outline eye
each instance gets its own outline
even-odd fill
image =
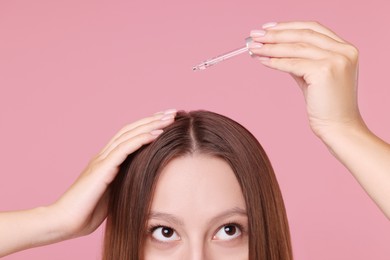
[[[242,233],[240,226],[236,224],[229,224],[222,226],[217,232],[214,237],[215,240],[224,240],[226,241],[234,239],[240,236]]]
[[[159,226],[152,229],[152,237],[158,241],[163,242],[167,242],[176,241],[180,240],[180,238],[174,229],[164,226]]]

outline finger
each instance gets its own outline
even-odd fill
[[[353,67],[355,67],[357,60],[352,60],[346,55],[341,55],[336,53],[332,53],[324,59],[315,60],[311,59],[297,58],[275,58],[259,57],[259,61],[268,67],[272,68],[292,74],[299,77],[303,77],[307,84],[310,84],[311,80],[320,81],[327,77],[334,77],[336,73],[348,71],[354,71]],[[316,75],[315,78],[310,78],[312,77],[308,75]]]
[[[260,60],[264,65],[271,68],[289,73],[292,77],[297,83],[303,94],[306,98],[307,92],[308,82],[306,82],[307,78],[305,77],[310,69],[316,69],[317,64],[310,60],[305,59],[293,58],[272,58],[270,59],[267,58]]]
[[[270,44],[259,44],[254,42],[249,44],[249,48],[252,53],[256,55],[261,56],[279,58],[292,58],[311,59],[315,60],[327,58],[330,54],[330,52],[312,45],[304,43],[292,43]]]
[[[328,28],[317,22],[313,21],[307,22],[301,21],[298,21],[294,22],[286,22],[270,23],[263,25],[263,28],[267,30],[290,30],[309,29],[325,35],[337,41],[344,43],[346,42],[334,32]]]
[[[300,43],[312,45],[326,50],[330,50],[335,52],[342,53],[345,51],[347,44],[341,43],[326,35],[310,29],[288,29],[284,30],[275,30],[267,31],[264,36],[256,37],[254,32],[250,34],[255,42],[268,43]]]
[[[124,133],[116,139],[102,152],[100,156],[101,158],[105,158],[111,151],[115,149],[115,147],[126,141],[131,139],[136,136],[145,133],[149,133],[155,130],[163,129],[173,122],[174,120],[175,115],[173,114],[169,114],[171,115],[166,115],[160,119],[141,125]]]
[[[163,118],[164,116],[169,115],[176,115],[177,110],[173,109],[169,109],[169,110],[159,112],[154,114],[154,115],[147,117],[125,126],[116,133],[110,140],[107,145],[103,148],[101,153],[106,150],[109,146],[111,146],[114,141],[122,135],[127,132],[141,125],[144,125],[149,123]]]
[[[169,110],[157,112],[153,115],[142,119],[128,125],[127,125],[120,130],[111,140],[114,140],[124,133],[139,126],[139,125],[143,125],[148,123],[152,121],[160,119],[166,115],[171,115],[171,114],[175,115],[177,111],[174,109],[167,109]]]
[[[144,145],[151,143],[154,140],[163,132],[161,131],[150,133],[144,133],[127,140],[122,143],[118,145],[108,154],[103,162],[104,166],[107,170],[107,171],[112,173],[111,176],[107,176],[107,182],[110,183],[115,176],[117,172],[118,167],[124,162],[129,155],[136,151]]]
[[[167,109],[169,110],[160,111],[155,113],[154,115],[163,115],[172,114],[176,114],[177,112],[177,110],[175,109]]]
[[[306,59],[294,58],[271,58],[267,59],[261,59],[260,62],[266,66],[274,69],[289,73],[297,77],[302,77],[309,72],[316,69],[316,63],[311,60]]]

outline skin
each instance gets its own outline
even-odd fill
[[[148,227],[145,249],[145,260],[181,259],[196,260],[230,259],[239,260],[248,259],[248,221],[244,199],[238,182],[230,166],[223,159],[200,154],[196,154],[174,159],[164,168],[158,182],[152,202],[150,215],[147,223]]]
[[[307,113],[312,130],[323,142],[340,162],[344,164],[390,220],[390,149],[390,145],[382,140],[369,130],[359,112],[357,99],[358,53],[356,48],[319,23],[313,22],[287,22],[265,24],[262,29],[252,31],[251,35],[255,42],[249,47],[262,64],[270,68],[289,73],[297,82],[305,98]],[[0,256],[28,248],[52,243],[88,234],[94,231],[105,219],[107,207],[107,187],[117,173],[118,167],[128,155],[143,145],[153,141],[163,128],[173,121],[174,112],[171,111],[172,116],[166,120],[160,120],[168,114],[160,113],[127,126],[118,133],[102,151],[90,163],[85,170],[65,194],[56,202],[49,206],[30,210],[0,213]]]
[[[0,257],[25,249],[49,244],[89,234],[98,228],[105,218],[107,213],[108,200],[107,191],[108,186],[116,176],[119,166],[130,154],[138,149],[143,145],[151,142],[162,133],[162,129],[174,121],[176,110],[166,110],[123,127],[109,142],[90,162],[72,186],[54,203],[48,206],[22,211],[0,213]]]
[[[333,32],[316,22],[289,22],[287,23],[269,23],[264,25],[262,30],[255,30],[251,32],[254,42],[251,46],[251,51],[256,54],[261,63],[268,67],[291,74],[301,89],[306,102],[307,113],[312,130],[323,142],[337,159],[345,165],[369,195],[376,203],[386,216],[390,219],[390,167],[390,145],[382,140],[369,130],[362,118],[358,108],[357,95],[358,71],[358,50],[352,45],[342,39]]]

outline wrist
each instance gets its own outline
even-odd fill
[[[332,153],[340,146],[348,145],[350,141],[354,142],[356,140],[364,138],[373,135],[366,125],[362,119],[360,119],[353,122],[343,123],[337,123],[329,125],[320,132],[320,134],[316,133],[323,143],[329,148]]]
[[[59,242],[67,240],[78,237],[74,229],[66,218],[67,214],[58,202],[45,207],[41,207],[39,210],[41,210],[45,216],[46,220],[46,231],[45,236],[47,239],[48,244]]]
[[[58,242],[64,239],[59,221],[54,220],[56,217],[50,207],[39,207],[27,210],[4,212],[0,213],[0,257],[19,251],[31,248]]]
[[[38,246],[55,243],[68,239],[68,236],[62,225],[61,221],[53,205],[44,206],[33,209],[36,213],[37,217],[41,219],[40,223],[42,223],[42,233],[41,240]]]

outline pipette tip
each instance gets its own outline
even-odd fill
[[[207,63],[204,63],[197,65],[192,68],[193,71],[202,70],[206,69],[207,67]]]

